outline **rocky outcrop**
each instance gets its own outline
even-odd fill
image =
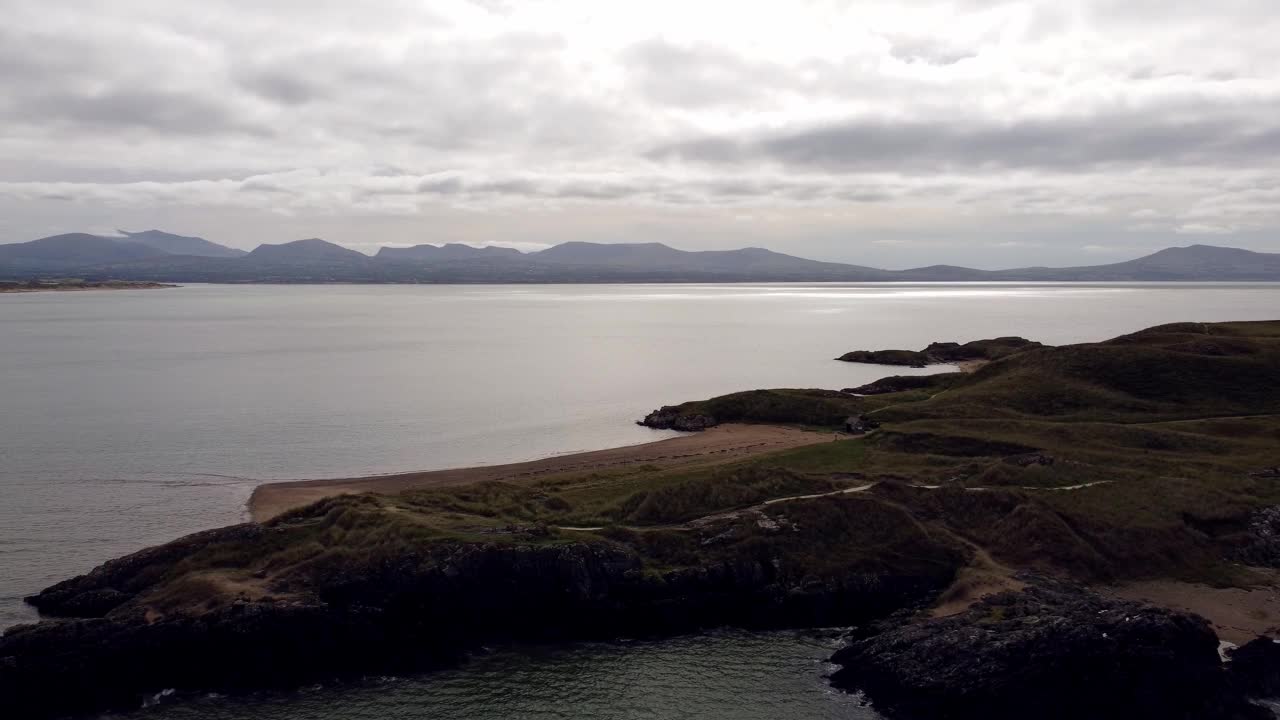
[[[650,413],[642,420],[636,423],[640,425],[656,429],[671,429],[683,431],[698,431],[710,428],[719,424],[715,417],[706,414],[683,412],[678,406],[665,406]]]
[[[1270,698],[1280,697],[1280,642],[1270,637],[1260,637],[1228,652],[1231,663],[1228,666],[1234,685],[1242,692],[1250,696]]]
[[[1017,337],[1010,336],[969,342],[962,344],[951,342],[934,342],[921,351],[901,350],[850,351],[836,359],[840,361],[873,364],[924,367],[931,364],[954,363],[975,360],[996,360],[1018,352],[1045,346],[1040,343]]]
[[[1033,452],[1010,456],[1003,458],[1003,462],[1019,467],[1046,466],[1052,466],[1055,462],[1055,458],[1051,455],[1041,452]]]
[[[276,531],[255,523],[245,523],[196,533],[165,544],[152,547],[106,562],[89,573],[60,582],[24,600],[46,616],[91,618],[104,616],[123,605],[140,591],[157,581],[152,569],[171,565],[204,548],[220,544],[249,542],[262,539]]]
[[[1262,567],[1280,568],[1280,506],[1271,506],[1255,512],[1249,518],[1247,527],[1241,535],[1234,553],[1235,559],[1245,564]]]
[[[436,543],[415,550],[355,557],[338,554],[306,566],[268,596],[211,606],[194,599],[177,611],[160,615],[131,592],[140,575],[154,574],[156,554],[182,552],[167,545],[125,558],[36,596],[40,607],[67,613],[83,609],[97,617],[49,621],[10,629],[0,640],[0,705],[10,717],[35,718],[137,706],[143,697],[164,690],[230,690],[289,685],[352,674],[426,668],[456,660],[469,649],[488,641],[544,641],[663,634],[721,625],[749,627],[822,626],[866,620],[934,595],[948,581],[945,572],[933,578],[861,571],[815,577],[769,555],[737,556],[665,573],[646,571],[640,556],[623,545],[597,541],[554,544]],[[222,533],[255,532],[239,525]],[[206,534],[178,542],[208,542]]]
[[[1021,718],[1073,719],[1148,718],[1197,720],[1271,718],[1270,712],[1247,702],[1243,688],[1233,681],[1218,657],[1218,642],[1208,622],[1196,616],[1101,597],[1088,591],[1038,578],[1027,590],[993,595],[954,617],[878,626],[837,653],[832,660],[843,667],[831,679],[838,687],[862,690],[877,709],[892,718],[1010,719]]]
[[[851,416],[845,420],[844,425],[845,432],[856,435],[862,435],[872,431],[880,427],[880,423],[866,415]]]

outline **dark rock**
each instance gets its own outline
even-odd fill
[[[1020,467],[1041,466],[1052,466],[1055,461],[1053,456],[1043,453],[1027,453],[1004,458],[1004,462]]]
[[[489,641],[551,641],[661,635],[726,625],[752,628],[830,626],[866,621],[936,594],[950,578],[944,572],[933,578],[854,571],[819,577],[797,572],[776,558],[740,556],[654,576],[633,550],[609,543],[549,545],[454,543],[365,558],[338,556],[327,562],[310,564],[294,586],[273,588],[273,600],[242,599],[202,612],[200,608],[156,618],[127,603],[98,618],[48,621],[9,629],[0,639],[0,705],[3,717],[40,718],[138,706],[145,697],[170,687],[180,691],[233,691],[275,686],[286,687],[328,678],[429,668],[454,662],[469,650]],[[126,576],[118,568],[140,561],[132,556],[114,562],[117,572],[95,571],[71,584],[59,584],[59,610],[90,604],[77,594],[100,592],[89,578],[121,584]]]
[[[1227,666],[1234,683],[1242,692],[1254,697],[1266,697],[1270,698],[1280,696],[1280,643],[1269,637],[1260,637],[1228,652],[1231,661]]]
[[[1259,479],[1266,479],[1270,480],[1275,479],[1280,479],[1280,467],[1272,467],[1270,468],[1265,468],[1259,471],[1250,474],[1251,477]]]
[[[879,422],[865,415],[847,418],[844,422],[844,430],[848,433],[858,435],[864,434],[880,427]]]
[[[906,365],[914,367],[922,367],[932,364],[961,362],[971,360],[996,360],[1015,353],[1044,346],[1040,343],[1017,337],[1000,337],[961,344],[950,342],[934,342],[921,351],[900,350],[852,351],[840,356],[838,360],[849,362],[890,365]]]
[[[1280,567],[1280,506],[1271,506],[1258,511],[1251,515],[1246,529],[1234,553],[1235,559],[1245,564],[1262,567]]]
[[[1102,597],[1081,589],[1042,579],[1022,592],[1007,592],[983,600],[959,616],[880,627],[837,653],[832,660],[843,666],[831,679],[839,688],[863,690],[876,708],[892,718],[1005,719],[1124,719],[1201,720],[1269,718],[1271,713],[1249,703],[1228,679],[1218,655],[1218,642],[1208,622],[1200,617]]]
[[[684,414],[676,406],[665,406],[650,413],[636,424],[657,429],[671,429],[683,431],[698,431],[707,429],[718,425],[718,421],[712,416],[700,413]]]
[[[872,351],[861,350],[848,352],[840,356],[837,360],[848,362],[884,365],[893,365],[921,367],[928,362],[929,358],[923,352],[893,349]]]

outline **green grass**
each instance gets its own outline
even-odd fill
[[[434,553],[461,543],[540,545],[585,542],[627,546],[643,559],[646,576],[750,558],[814,578],[860,572],[941,578],[971,557],[970,543],[984,548],[1000,563],[1092,580],[1178,576],[1216,583],[1244,582],[1250,575],[1229,561],[1254,510],[1280,503],[1280,482],[1250,475],[1263,468],[1280,466],[1280,322],[1166,325],[1103,343],[1012,351],[972,374],[868,397],[813,390],[750,391],[684,404],[680,411],[712,415],[722,422],[761,422],[832,427],[850,415],[871,413],[883,428],[861,439],[826,442],[710,467],[664,469],[649,467],[415,491],[392,497],[366,495],[330,498],[271,521],[260,533],[221,536],[165,547],[131,566],[125,589],[166,607],[207,605],[217,591],[208,578],[226,576],[259,581],[275,593],[305,593],[323,581],[365,568],[436,562]],[[766,504],[770,500],[829,492],[877,482],[872,491]],[[1027,463],[1027,455],[1050,460]]]

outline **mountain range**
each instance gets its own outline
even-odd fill
[[[863,266],[810,260],[755,247],[724,251],[683,251],[661,243],[607,244],[571,241],[536,252],[524,253],[512,248],[424,244],[406,248],[384,247],[373,257],[317,238],[261,245],[249,253],[200,238],[150,230],[104,236],[76,232],[20,243],[0,244],[0,279],[64,277],[183,282],[414,282],[437,283],[588,282],[727,282],[1060,281],[1280,281],[1280,255],[1205,245],[1169,248],[1134,260],[1104,265],[1060,268],[1032,267],[990,271],[947,265],[935,265],[896,271]]]

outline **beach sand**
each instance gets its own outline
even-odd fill
[[[523,481],[556,474],[592,472],[647,465],[663,468],[720,464],[760,454],[823,442],[832,442],[838,436],[786,427],[761,425],[725,424],[704,431],[638,445],[563,455],[521,463],[361,477],[294,481],[264,484],[255,489],[248,503],[251,518],[257,522],[265,521],[288,510],[306,505],[328,496],[363,492],[396,493],[413,489],[487,481]]]
[[[1275,631],[1280,625],[1280,595],[1274,587],[1238,588],[1216,588],[1205,585],[1171,580],[1155,580],[1126,584],[1101,590],[1106,594],[1129,600],[1135,600],[1170,609],[1188,611],[1202,616],[1209,620],[1221,640],[1241,645],[1262,635],[1275,636]]]

